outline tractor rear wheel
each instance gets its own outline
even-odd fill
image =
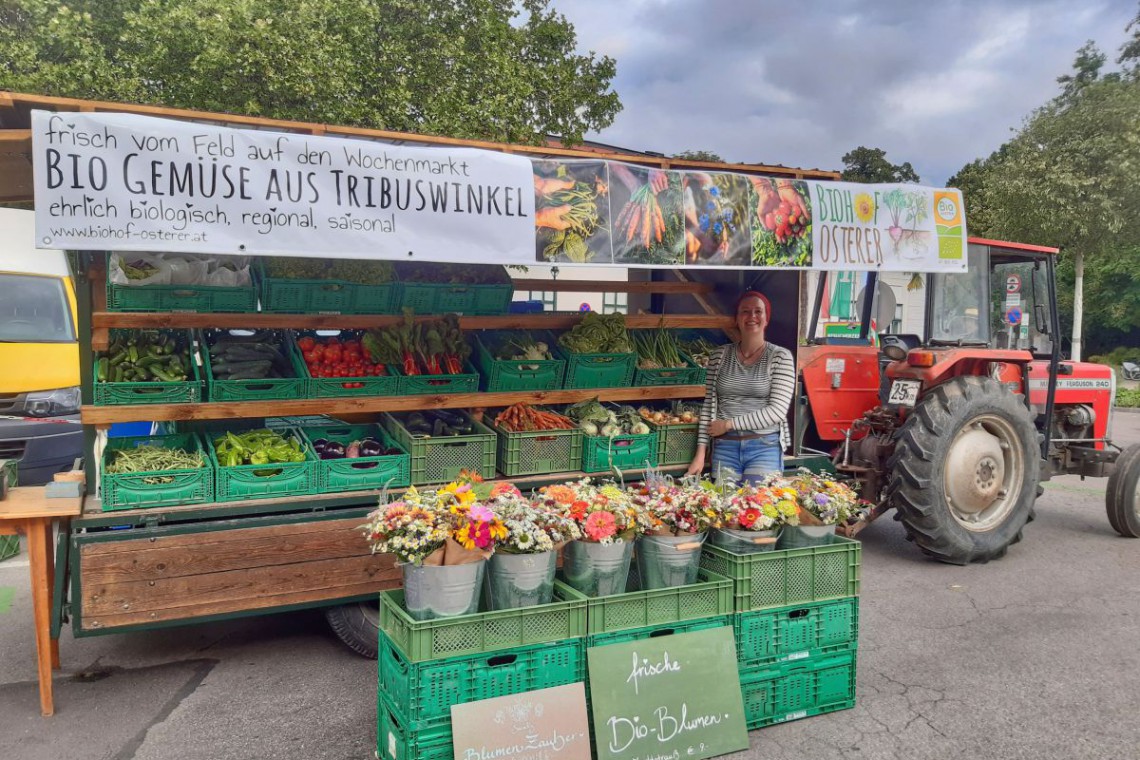
[[[1117,459],[1115,468],[1109,478],[1106,490],[1106,507],[1110,525],[1122,536],[1132,538],[1140,538],[1140,444],[1135,444],[1123,450]]]
[[[984,562],[1003,556],[1008,546],[1021,538],[1021,532],[1030,517],[1039,490],[1039,455],[1036,430],[1023,401],[989,377],[965,376],[942,383],[923,398],[901,427],[895,452],[889,462],[888,493],[909,536],[923,552],[939,560],[954,564]]]

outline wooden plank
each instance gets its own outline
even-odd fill
[[[44,486],[24,486],[10,489],[6,498],[0,501],[0,521],[21,520],[36,518],[65,518],[80,515],[82,497],[46,498]]]
[[[675,282],[587,280],[559,279],[555,280],[532,279],[513,279],[516,292],[524,290],[559,292],[653,293],[668,294],[702,294],[714,291],[716,286],[711,283],[694,282],[689,280]]]
[[[379,593],[380,591],[400,587],[401,578],[397,577],[377,579],[369,582],[300,592],[293,590],[253,598],[202,606],[156,610],[136,610],[113,615],[83,616],[81,625],[83,631],[107,630],[121,627],[182,621],[191,622],[210,615],[219,615],[271,610],[295,605],[320,603]]]
[[[450,408],[503,407],[517,403],[540,404],[572,403],[596,397],[604,401],[641,401],[704,398],[704,385],[683,385],[573,390],[386,397],[369,397],[264,401],[107,406],[84,406],[80,412],[83,424],[109,424],[117,422],[228,419],[326,414],[334,416],[341,414]]]
[[[265,313],[158,313],[97,311],[92,313],[92,326],[98,328],[130,327],[143,328],[233,328],[358,329],[388,326],[403,323],[403,317],[391,315],[296,315]],[[490,316],[465,316],[460,318],[460,327],[465,330],[484,329],[570,329],[582,319],[582,313],[567,314],[525,314]],[[626,315],[626,325],[631,328],[643,328],[659,326],[726,329],[733,326],[732,317],[716,314],[687,314],[651,315]],[[416,321],[438,320],[437,315],[419,315]],[[592,283],[583,283],[583,288],[590,289]]]
[[[168,577],[229,569],[227,564],[239,567],[242,561],[258,565],[273,564],[275,552],[285,559],[307,545],[315,553],[330,552],[330,556],[345,556],[343,547],[348,545],[351,554],[358,554],[369,547],[360,528],[365,518],[348,518],[343,520],[326,520],[278,525],[147,536],[140,538],[83,543],[80,555],[86,578],[92,573],[109,573],[109,578],[141,576]],[[212,564],[199,565],[202,557]],[[302,553],[301,558],[308,558],[310,554]]]
[[[197,617],[231,611],[258,608],[260,597],[277,595],[281,597],[320,591],[328,592],[324,599],[345,596],[338,590],[347,586],[370,586],[378,589],[382,582],[400,578],[400,572],[392,562],[366,554],[362,556],[235,569],[230,571],[156,580],[107,583],[84,583],[81,602],[83,618],[143,611],[175,610],[179,617]]]
[[[107,308],[107,276],[106,259],[101,253],[88,258],[90,265],[88,271],[86,287],[90,287],[91,299],[91,308],[93,312],[105,312]],[[91,333],[91,347],[93,351],[106,351],[109,346],[109,329],[105,327],[99,327],[93,326]]]

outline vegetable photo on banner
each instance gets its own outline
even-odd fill
[[[751,184],[746,176],[722,173],[684,172],[682,176],[686,232],[685,237],[686,262],[691,265],[716,266],[747,266],[752,260],[750,200]]]
[[[666,265],[680,265],[684,259],[684,222],[680,173],[616,163],[609,163],[610,173],[614,181],[611,187],[611,206],[615,211],[613,230],[614,263]]]
[[[606,161],[566,161],[544,160],[532,162],[535,194],[536,260],[542,262],[587,263],[593,261],[612,263],[609,227],[609,173]]]
[[[758,266],[810,266],[812,258],[811,228],[811,209],[810,194],[806,183],[795,180],[753,176],[749,178],[752,190],[750,200],[753,211],[752,246],[752,263]]]

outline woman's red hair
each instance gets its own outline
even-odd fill
[[[769,299],[763,294],[757,291],[750,290],[745,292],[737,299],[734,311],[734,313],[739,312],[739,308],[743,301],[752,298],[757,298],[764,304],[766,316],[770,321],[772,314],[771,307]]]

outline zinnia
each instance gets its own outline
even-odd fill
[[[616,533],[616,521],[614,515],[608,512],[602,511],[591,513],[585,523],[584,530],[588,538],[594,541],[601,541],[612,536]]]
[[[754,507],[749,507],[742,512],[739,518],[740,526],[746,529],[749,528],[757,522],[761,515],[760,511]]]

